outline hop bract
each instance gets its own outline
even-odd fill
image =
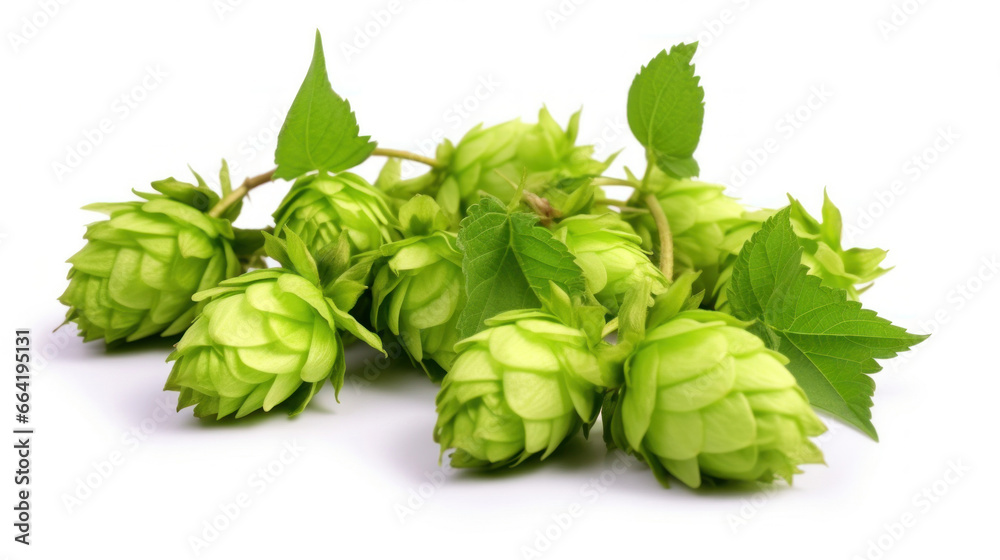
[[[667,472],[691,487],[699,487],[705,477],[746,481],[772,481],[776,476],[790,481],[801,463],[822,463],[822,453],[808,438],[826,431],[793,377],[784,366],[788,359],[766,348],[760,339],[743,329],[733,317],[715,312],[695,310],[686,311],[648,332],[626,364],[626,383],[620,393],[612,422],[613,441],[643,457],[665,485]]]
[[[565,130],[552,117],[546,108],[539,111],[538,124],[528,124],[515,120],[487,128],[478,126],[470,131],[456,145],[447,140],[438,148],[436,157],[444,166],[436,172],[439,202],[450,215],[456,215],[467,206],[478,202],[482,192],[496,196],[505,202],[511,200],[516,190],[509,182],[519,183],[524,177],[526,191],[539,192],[562,179],[598,175],[606,169],[610,162],[601,162],[592,158],[593,146],[576,146],[580,114],[574,114]]]
[[[275,269],[255,271],[226,281],[218,288],[201,293],[196,297],[209,300],[202,313],[186,332],[169,359],[176,360],[165,388],[181,392],[177,410],[195,405],[195,415],[223,417],[233,413],[239,418],[260,408],[267,411],[299,392],[298,406],[302,408],[328,378],[339,389],[343,382],[344,366],[343,344],[337,330],[334,312],[318,287],[290,272]]]
[[[392,216],[383,194],[372,187],[366,180],[355,174],[344,172],[333,176],[325,175],[311,175],[297,180],[274,214],[276,232],[291,231],[300,236],[314,254],[327,247],[337,239],[342,232],[346,233],[353,254],[377,249],[381,244],[392,240]]]
[[[871,249],[853,248],[845,250],[842,245],[842,220],[840,212],[824,191],[824,202],[822,210],[823,222],[818,221],[808,213],[799,201],[789,196],[792,226],[803,248],[801,263],[808,267],[810,273],[822,279],[824,285],[832,288],[845,290],[848,299],[857,301],[862,293],[871,286],[873,281],[889,271],[879,266],[886,256],[886,251],[876,248]],[[716,309],[725,310],[728,299],[726,292],[740,247],[758,231],[764,222],[776,212],[772,209],[745,214],[742,220],[732,223],[724,244],[728,251],[723,257],[722,268],[716,290]]]
[[[490,467],[516,464],[537,453],[547,457],[585,422],[589,422],[597,415],[600,393],[596,386],[602,379],[601,367],[587,337],[582,331],[565,325],[554,317],[539,311],[523,311],[502,314],[489,321],[487,329],[457,344],[458,358],[444,379],[437,400],[438,419],[435,429],[435,441],[441,444],[442,452],[454,447],[451,464],[457,467]]]
[[[157,334],[167,336],[180,333],[192,322],[198,307],[191,297],[198,291],[214,287],[222,280],[240,274],[241,266],[231,244],[235,234],[228,218],[212,218],[203,212],[219,202],[219,197],[206,187],[182,183],[171,178],[151,184],[158,193],[137,193],[144,201],[88,205],[84,208],[108,214],[109,219],[90,224],[85,235],[86,245],[70,259],[69,285],[59,300],[69,308],[65,319],[76,323],[85,340],[105,339],[109,343],[122,340],[131,341]]]
[[[719,273],[720,261],[724,254],[723,243],[727,230],[738,222],[744,214],[744,209],[737,201],[724,193],[725,187],[688,179],[674,179],[654,168],[649,179],[649,188],[657,197],[667,218],[673,239],[674,268],[675,275],[688,270],[701,271],[696,290],[704,289],[708,295],[712,293]],[[657,237],[655,222],[647,213],[637,217],[633,222],[638,232],[651,244],[655,244]]]
[[[380,253],[384,258],[376,269],[372,286],[373,308],[373,322],[378,329],[387,329],[397,336],[410,356],[417,362],[435,379],[439,379],[451,366],[455,358],[454,346],[458,341],[457,321],[465,302],[464,277],[462,273],[462,254],[456,246],[456,234],[444,231],[448,224],[433,199],[424,195],[418,195],[400,209],[400,221],[406,236],[403,240],[381,246]]]
[[[218,287],[198,293],[194,299],[207,301],[202,312],[181,339],[168,361],[175,361],[165,389],[180,392],[178,410],[195,405],[195,415],[221,418],[233,413],[239,418],[259,409],[267,411],[286,401],[293,407],[291,414],[299,413],[328,378],[338,392],[343,384],[345,369],[344,346],[338,329],[343,329],[381,351],[380,339],[365,329],[335,302],[338,298],[343,306],[352,306],[361,292],[351,274],[344,273],[345,266],[315,261],[302,240],[292,232],[286,232],[287,244],[268,235],[265,244],[269,255],[280,262],[284,268],[257,270],[223,282]],[[325,254],[342,262],[348,250],[346,240],[337,240],[334,246],[340,249],[341,255]],[[333,300],[327,292],[336,292]]]
[[[641,239],[634,231],[618,214],[608,213],[600,215],[579,215],[562,220],[553,232],[556,238],[563,242],[574,256],[584,273],[589,288],[603,305],[613,312],[617,310],[626,292],[644,278],[649,278],[655,287],[654,293],[661,291],[667,285],[667,280],[660,271],[650,260],[648,255],[641,247]]]

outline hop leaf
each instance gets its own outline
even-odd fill
[[[463,269],[466,280],[466,291],[469,299],[458,324],[460,335],[467,338],[482,329],[487,319],[506,311],[539,308],[547,300],[551,299],[553,284],[573,298],[583,295],[585,288],[582,272],[565,246],[553,237],[547,229],[536,226],[537,216],[521,212],[509,212],[494,198],[486,197],[470,210],[468,217],[463,221],[458,240],[459,246],[464,252]]]
[[[279,134],[275,157],[278,166],[274,175],[276,179],[292,179],[313,171],[334,173],[354,167],[367,159],[377,145],[367,136],[360,136],[358,123],[349,103],[333,91],[327,73],[321,37],[317,30],[313,58],[306,76],[290,108]]]
[[[728,293],[734,316],[742,319],[760,321],[760,333],[773,347],[791,360],[789,367],[813,405],[849,423],[876,440],[877,435],[871,420],[871,398],[874,392],[874,381],[868,375],[882,370],[876,360],[893,357],[925,339],[927,335],[914,335],[880,317],[857,302],[847,300],[847,292],[823,286],[820,278],[809,274],[802,264],[802,247],[791,222],[791,210],[786,208],[767,221],[762,228],[743,248],[734,269]]]
[[[789,217],[794,232],[803,248],[802,263],[807,266],[809,273],[820,278],[824,286],[845,290],[847,298],[852,301],[857,301],[862,293],[870,287],[872,282],[889,271],[879,266],[886,256],[886,251],[876,248],[871,249],[853,248],[845,250],[842,246],[842,222],[840,212],[825,191],[821,222],[812,217],[798,201],[790,196]],[[716,309],[727,310],[728,286],[740,250],[753,234],[760,230],[765,220],[775,215],[778,211],[765,210],[744,214],[741,219],[727,221],[727,230],[720,248],[722,252],[721,269],[714,293]]]
[[[691,177],[699,174],[699,167],[693,156],[700,139],[704,115],[704,92],[691,62],[698,43],[674,45],[669,52],[663,50],[639,71],[630,88],[628,96],[627,117],[631,130],[640,143],[646,148],[650,159],[665,173],[678,178]]]

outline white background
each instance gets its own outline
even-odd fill
[[[31,327],[38,362],[33,384],[33,546],[13,544],[12,438],[2,444],[3,549],[11,558],[183,558],[195,556],[190,540],[242,492],[251,503],[201,553],[201,557],[533,557],[571,558],[647,554],[658,557],[893,558],[981,557],[995,540],[998,487],[994,405],[998,396],[996,270],[998,252],[996,171],[1000,58],[996,2],[916,0],[633,2],[603,0],[482,3],[452,1],[284,2],[67,2],[51,18],[38,15],[49,1],[13,0],[3,3],[0,240],[2,319],[0,354],[11,356],[15,327]],[[364,381],[362,355],[338,402],[327,388],[300,417],[262,416],[217,425],[170,412],[177,396],[162,392],[169,346],[158,341],[107,354],[101,343],[82,344],[69,328],[50,334],[65,312],[56,300],[90,214],[77,209],[88,202],[124,200],[160,177],[190,178],[186,165],[212,176],[223,156],[238,168],[236,178],[269,170],[276,129],[308,66],[315,28],[323,31],[331,80],[356,109],[363,132],[389,147],[420,151],[440,132],[454,138],[480,121],[493,123],[519,116],[532,121],[543,101],[562,122],[584,105],[582,141],[599,142],[602,155],[626,148],[619,162],[638,166],[641,156],[625,125],[625,99],[632,77],[659,49],[701,36],[696,65],[706,92],[706,126],[697,155],[706,179],[729,184],[749,205],[780,206],[787,191],[818,211],[824,185],[843,210],[850,244],[887,247],[893,271],[864,296],[864,303],[894,321],[933,338],[877,375],[874,416],[881,444],[835,422],[821,442],[829,466],[812,466],[790,487],[728,491],[661,489],[643,465],[620,472],[599,441],[576,439],[550,461],[496,476],[455,473],[437,466],[438,450],[432,440],[435,387],[415,372],[391,367]],[[255,191],[239,225],[262,226],[288,186],[278,183]],[[55,170],[104,118],[113,126],[67,174]],[[7,378],[0,408],[4,430],[13,427],[13,381]],[[766,145],[776,148],[756,170],[751,155]],[[383,25],[372,14],[393,5],[397,12]],[[283,472],[268,483],[254,473],[269,467]],[[45,23],[33,34],[22,17]],[[788,114],[798,111],[798,128],[789,128]],[[362,168],[373,179],[379,161]],[[85,496],[68,509],[67,496]]]

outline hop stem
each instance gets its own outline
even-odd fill
[[[660,247],[659,258],[659,267],[666,277],[672,280],[673,276],[673,254],[672,235],[667,218],[657,198],[654,194],[650,194],[645,197],[646,204],[657,226]]]
[[[376,148],[372,153],[372,155],[409,160],[425,164],[433,168],[439,168],[443,166],[438,160],[403,150],[380,148]]]
[[[668,220],[658,199],[654,193],[648,193],[647,186],[654,165],[652,158],[648,157],[646,170],[639,190],[644,194],[644,201],[652,216],[657,228],[660,248],[659,255],[659,267],[668,280],[673,280],[673,251],[672,234]]]
[[[217,218],[223,215],[226,210],[246,196],[249,191],[272,180],[276,169],[273,169],[265,173],[255,176],[246,178],[240,186],[229,193],[214,206],[208,213],[209,216]]]
[[[635,183],[627,179],[624,179],[612,177],[601,176],[593,178],[593,184],[597,186],[623,186],[635,188],[636,187]]]
[[[265,173],[245,179],[243,183],[224,197],[209,211],[208,215],[217,218],[222,216],[226,210],[246,196],[252,189],[272,181],[276,168]],[[434,159],[410,152],[402,150],[376,148],[371,155],[403,159],[419,162],[435,168],[442,167],[441,163]]]

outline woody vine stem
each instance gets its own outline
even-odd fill
[[[229,208],[247,195],[252,189],[272,181],[273,176],[277,169],[275,168],[265,173],[245,179],[243,183],[224,197],[208,212],[209,216],[217,218],[222,216]],[[375,148],[370,155],[409,160],[425,164],[433,168],[441,168],[441,163],[435,159],[403,150]]]

